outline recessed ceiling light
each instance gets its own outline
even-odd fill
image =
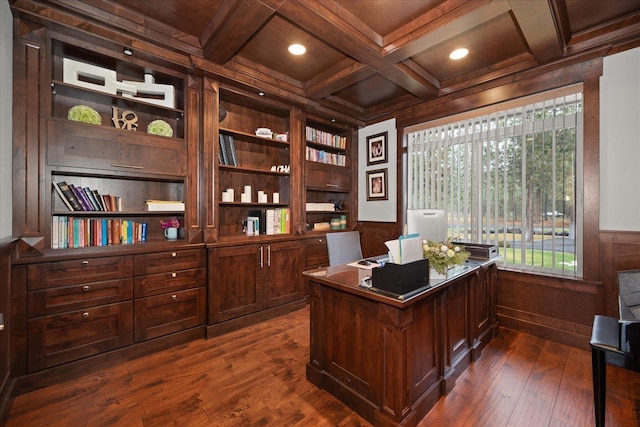
[[[299,44],[295,43],[297,44],[291,44],[288,48],[288,50],[291,54],[296,55],[302,55],[307,52],[306,51],[306,47],[303,45]]]
[[[467,56],[469,52],[469,50],[465,48],[458,48],[460,49],[456,49],[450,53],[449,58],[453,60],[458,60],[463,58]]]
[[[130,48],[126,47],[123,49],[123,53],[128,56],[132,56],[133,55],[133,51]]]
[[[259,97],[260,96],[264,96],[265,94],[265,92],[261,90],[258,92]]]

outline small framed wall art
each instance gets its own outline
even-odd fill
[[[388,200],[387,179],[387,168],[384,169],[374,170],[366,172],[367,197],[367,201]]]
[[[387,155],[388,133],[384,132],[375,135],[367,136],[367,165],[371,165],[376,164],[383,163],[387,162]]]

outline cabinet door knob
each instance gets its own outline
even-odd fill
[[[87,318],[89,318],[89,313],[87,312],[83,312],[82,317],[86,319]]]
[[[177,273],[173,272],[172,274],[171,272],[171,277],[173,278],[177,277]]]
[[[177,295],[173,294],[175,295],[171,295],[173,296],[171,297],[173,301],[177,301]]]
[[[177,255],[177,253],[176,252],[172,252],[171,255],[171,257],[175,258]]]
[[[82,263],[83,266],[85,266],[89,265],[89,261],[87,260],[83,260]]]
[[[83,286],[82,290],[85,292],[89,291],[90,287],[88,285],[84,285],[86,286]]]

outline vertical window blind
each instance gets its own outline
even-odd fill
[[[442,209],[447,213],[448,237],[464,241],[499,245],[502,258],[501,263],[504,267],[580,277],[582,273],[581,262],[582,198],[581,194],[582,118],[582,93],[574,87],[561,92],[543,94],[523,101],[513,101],[484,115],[481,111],[453,121],[427,124],[405,133],[407,160],[407,209]]]

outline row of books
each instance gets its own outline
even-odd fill
[[[70,216],[52,216],[52,236],[51,243],[52,249],[79,248],[93,246],[100,246],[142,243],[147,242],[147,223],[142,223],[129,220],[100,218],[78,218]]]
[[[248,227],[248,230],[253,230],[253,234],[263,234],[270,235],[290,233],[290,209],[286,208],[279,208],[275,209],[263,209],[249,210],[248,213],[247,222],[252,223],[252,227]]]
[[[219,164],[235,166],[238,166],[237,156],[236,153],[234,140],[232,135],[220,133],[219,136]]]
[[[306,147],[306,160],[316,162],[334,165],[341,166],[346,166],[346,156],[341,154],[331,153],[320,150],[310,147]]]
[[[338,148],[345,149],[347,142],[347,138],[343,136],[335,135],[331,134],[331,133],[318,130],[308,126],[306,128],[306,140],[312,142],[330,146]]]
[[[54,189],[64,203],[70,211],[123,211],[122,200],[120,197],[111,195],[100,195],[97,190],[93,190],[88,187],[77,187],[72,184],[67,184],[66,181],[52,182]]]

